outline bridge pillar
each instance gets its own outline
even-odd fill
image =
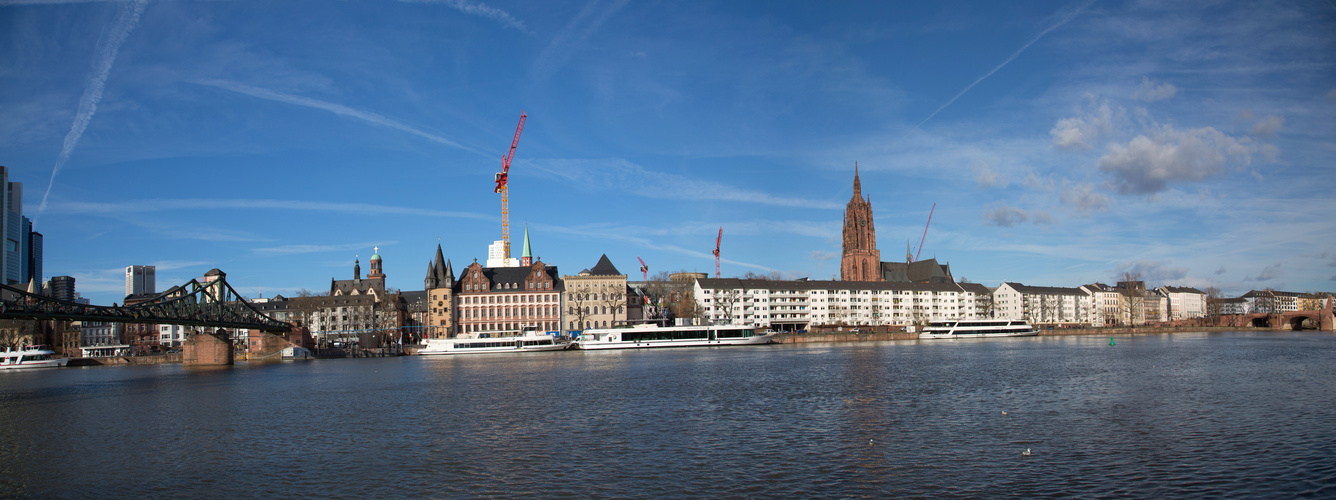
[[[219,333],[190,333],[183,344],[182,361],[184,366],[209,366],[234,365],[233,347],[228,334],[224,331]]]

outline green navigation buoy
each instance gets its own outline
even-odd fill
[[[1112,336],[1111,335],[1109,345],[1112,346],[1116,345]]]

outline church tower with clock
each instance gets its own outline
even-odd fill
[[[856,162],[852,198],[846,207],[843,230],[843,252],[841,264],[841,281],[883,281],[881,269],[880,253],[876,246],[875,233],[870,198],[863,198]]]

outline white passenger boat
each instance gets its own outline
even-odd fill
[[[424,347],[418,350],[418,355],[444,355],[506,353],[563,350],[571,347],[570,339],[530,330],[520,332],[482,332],[466,334],[451,339],[424,339]]]
[[[62,367],[67,365],[69,358],[63,357],[54,357],[55,352],[42,346],[26,346],[17,350],[6,348],[4,352],[0,352],[0,370]]]
[[[585,330],[574,343],[578,349],[609,349],[740,345],[770,343],[774,333],[756,333],[756,326],[660,326],[652,324],[645,324],[625,327]]]
[[[920,332],[919,339],[946,338],[1008,337],[1027,336],[1034,336],[1039,333],[1024,320],[953,320],[947,321],[932,322]]]

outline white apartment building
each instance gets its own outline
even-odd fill
[[[159,344],[164,346],[179,347],[187,339],[187,334],[191,331],[190,328],[183,325],[158,325],[159,331]],[[249,330],[240,329],[236,332],[241,335],[245,335]]]
[[[868,282],[791,280],[745,280],[734,278],[707,278],[695,280],[694,295],[705,321],[716,324],[753,324],[779,331],[793,331],[819,326],[901,326],[939,320],[968,318],[966,314],[975,314],[974,294],[967,296],[960,286],[953,283]]]
[[[1087,284],[1078,288],[1090,296],[1091,307],[1090,312],[1090,326],[1113,326],[1121,324],[1123,296],[1116,288],[1100,283]]]
[[[1091,324],[1091,311],[1093,305],[1090,294],[1080,288],[1049,287],[1029,286],[1018,283],[1005,282],[993,292],[993,298],[996,317],[1000,319],[1023,319],[1033,324]]]
[[[1168,298],[1168,320],[1180,320],[1206,317],[1208,313],[1207,304],[1207,294],[1190,287],[1161,286],[1155,290]]]

